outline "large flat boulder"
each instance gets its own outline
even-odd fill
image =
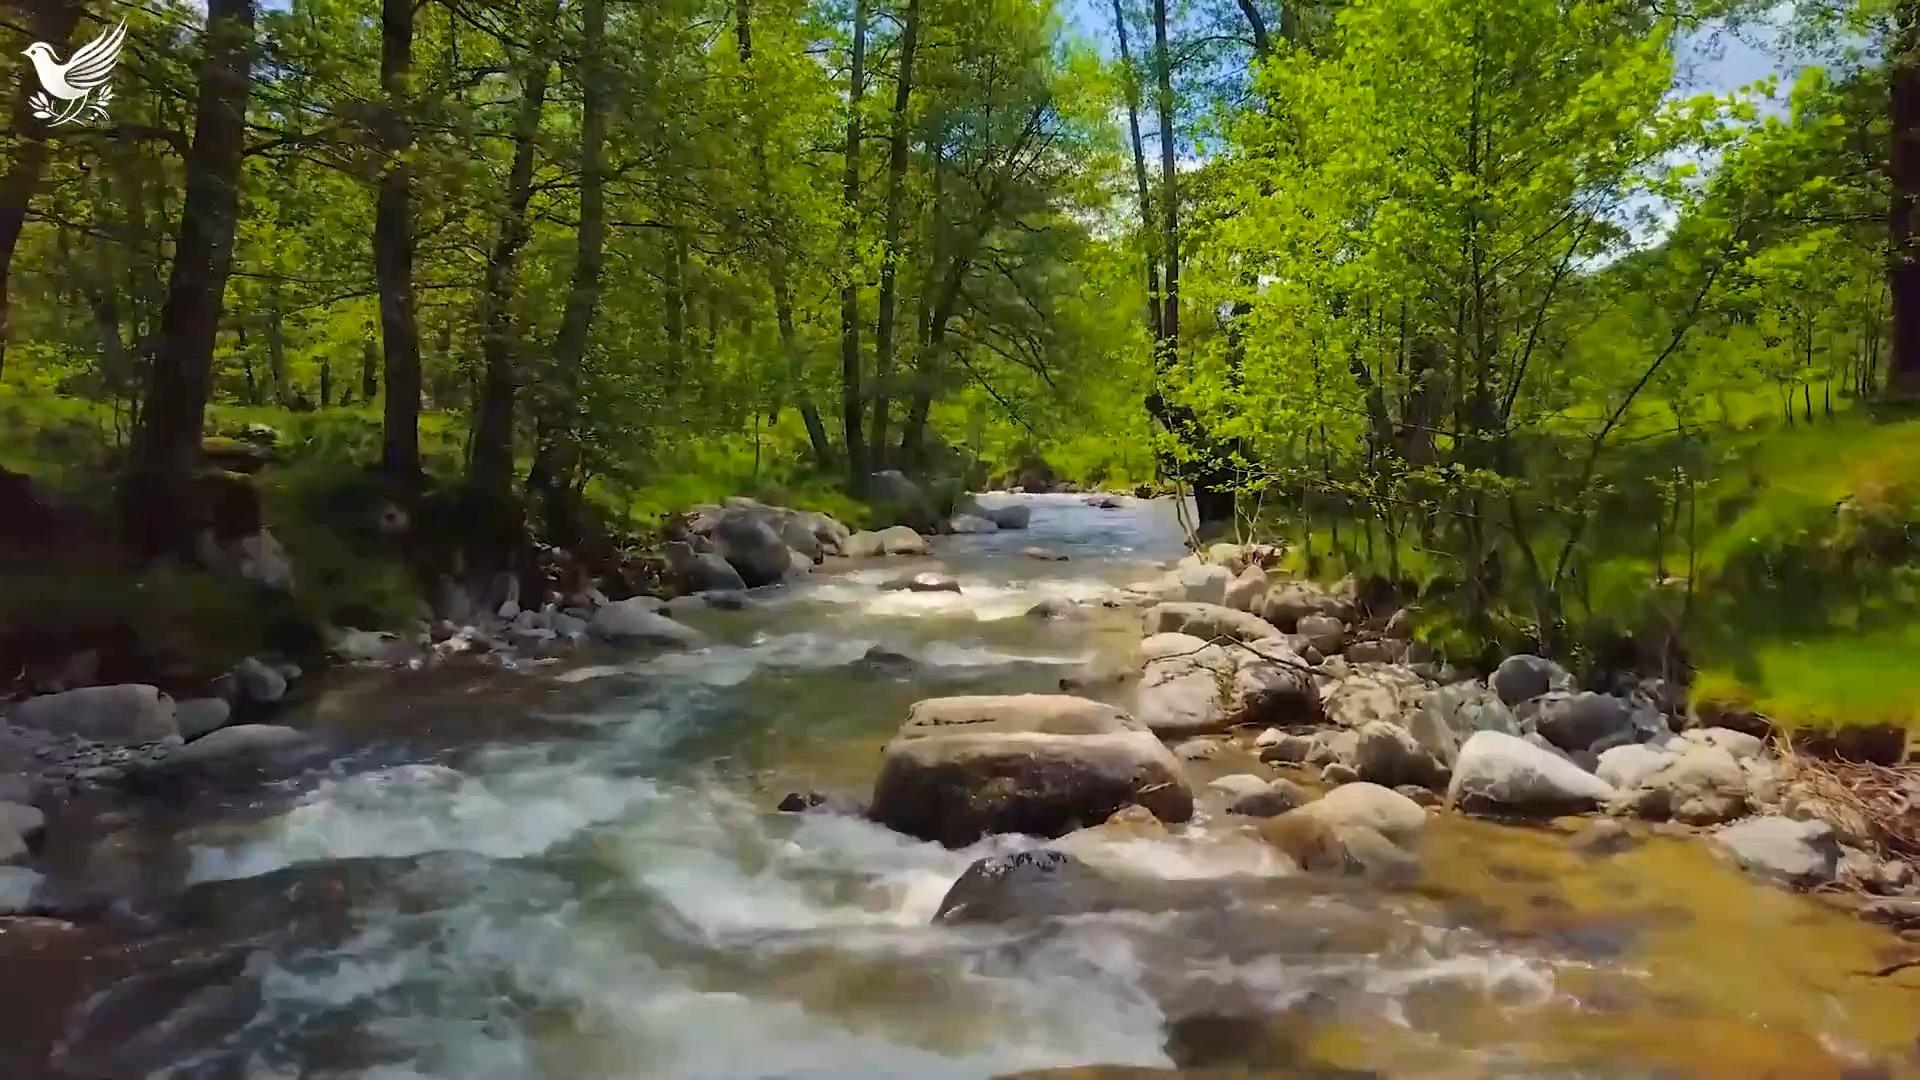
[[[1153,605],[1144,615],[1147,634],[1183,633],[1205,640],[1223,638],[1244,642],[1277,639],[1283,636],[1277,628],[1259,617],[1215,603],[1183,602],[1170,602]]]
[[[1722,829],[1713,837],[1716,845],[1732,857],[1743,869],[1791,885],[1807,887],[1833,881],[1841,856],[1840,844],[1831,825],[1817,819],[1798,820],[1781,816],[1764,816],[1746,819]]]
[[[706,635],[657,612],[654,608],[660,602],[648,597],[635,597],[610,603],[595,612],[589,624],[589,632],[600,639],[616,643],[698,647],[707,643]]]
[[[175,704],[171,697],[144,683],[88,687],[30,698],[11,707],[5,718],[15,725],[82,737],[104,743],[131,744],[151,742],[178,734]]]
[[[1102,821],[1122,807],[1136,802],[1164,821],[1184,821],[1192,815],[1193,794],[1178,760],[1144,723],[1114,706],[1066,695],[940,697],[915,704],[895,739],[886,747],[869,814],[877,822],[911,836],[959,848],[992,833],[1023,833],[1051,838]]]

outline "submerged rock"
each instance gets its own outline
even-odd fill
[[[1250,817],[1274,817],[1305,805],[1312,800],[1312,795],[1304,787],[1284,778],[1276,778],[1265,782],[1260,789],[1247,792],[1235,799],[1229,807],[1229,812]]]
[[[1367,827],[1397,842],[1412,841],[1427,825],[1427,815],[1424,809],[1404,795],[1373,783],[1355,782],[1346,784],[1295,810],[1294,814],[1311,816],[1336,826],[1357,825]]]
[[[956,514],[946,522],[948,532],[961,535],[998,532],[999,528],[996,522],[988,518],[971,514]]]
[[[1569,761],[1522,738],[1495,731],[1481,731],[1467,741],[1455,762],[1448,800],[1464,808],[1500,810],[1532,814],[1554,813],[1574,809],[1589,809],[1618,795],[1612,786]]]
[[[671,542],[665,545],[669,567],[678,578],[682,587],[691,592],[744,590],[747,586],[740,574],[727,560],[716,552],[696,552],[689,544],[682,542]]]
[[[1083,825],[1096,824],[1130,802],[1143,805],[1164,821],[1185,821],[1192,815],[1193,795],[1178,760],[1144,724],[1113,706],[1061,694],[938,698],[915,703],[899,733],[886,749],[870,807],[873,820],[908,835],[958,848],[991,833],[1017,832],[1055,838]]]
[[[941,592],[961,593],[962,589],[957,580],[948,574],[933,572],[923,572],[917,574],[895,578],[881,584],[879,588],[883,591]]]

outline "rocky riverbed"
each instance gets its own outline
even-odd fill
[[[931,541],[909,531],[855,535],[820,517],[737,503],[692,514],[673,567],[700,600],[483,597],[418,639],[360,635],[336,643],[362,665],[317,683],[262,660],[192,707],[136,688],[106,688],[9,715],[0,806],[0,909],[0,971],[37,992],[0,1016],[0,1075],[40,1077],[363,1076],[367,1077],[1209,1075],[1246,1068],[1284,1076],[1711,1078],[1920,1076],[1920,971],[1897,926],[1915,906],[1911,868],[1752,734],[1692,722],[1657,682],[1580,687],[1548,660],[1515,656],[1486,674],[1446,668],[1410,638],[1414,617],[1356,589],[1321,589],[1268,571],[1274,552],[1227,546],[1186,554],[1171,503],[1114,496],[988,496]]]

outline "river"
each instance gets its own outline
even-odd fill
[[[1392,892],[1298,874],[1207,795],[1193,824],[1164,833],[1101,829],[1062,841],[1079,856],[1142,886],[1140,909],[983,928],[930,925],[945,890],[975,857],[1034,843],[1002,837],[958,853],[914,842],[852,817],[772,811],[794,789],[864,796],[883,745],[913,700],[933,695],[1049,690],[1078,665],[1138,639],[1138,611],[1089,606],[1089,619],[1042,621],[1023,614],[1047,596],[1090,602],[1181,555],[1181,532],[1166,500],[1096,510],[1069,496],[1039,496],[1028,530],[939,540],[934,559],[832,564],[745,612],[706,612],[694,621],[718,641],[706,650],[650,655],[598,651],[556,662],[343,676],[288,722],[326,734],[333,752],[312,770],[262,791],[209,796],[162,819],[114,820],[76,877],[131,881],[95,924],[48,931],[31,958],[0,938],[13,1012],[5,1037],[51,1039],[53,1076],[515,1080],[530,1078],[977,1078],[1085,1066],[1069,1075],[1264,1075],[1295,1078],[1737,1080],[1915,1076],[1920,990],[1866,975],[1896,940],[1811,901],[1743,879],[1694,842],[1656,837],[1605,860],[1573,854],[1561,833],[1442,818],[1428,829],[1419,886]],[[887,579],[926,568],[954,574],[960,594],[882,591]],[[1250,766],[1231,753],[1194,766],[1197,780]],[[1028,557],[1029,546],[1069,556],[1063,563]]]

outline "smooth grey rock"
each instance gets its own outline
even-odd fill
[[[1471,808],[1478,806],[1532,813],[1589,807],[1613,799],[1619,793],[1608,783],[1522,738],[1495,731],[1482,731],[1466,740],[1455,763],[1448,794],[1450,803]]]
[[[1049,848],[985,857],[972,863],[947,892],[934,916],[934,923],[954,925],[994,923],[1097,912],[1111,908],[1118,902],[1117,891],[1106,877],[1072,856]]]
[[[188,740],[196,739],[227,725],[231,715],[231,707],[227,701],[217,697],[182,700],[176,704],[176,722],[179,734]]]
[[[1550,692],[1571,690],[1572,678],[1559,664],[1533,654],[1516,654],[1503,660],[1489,679],[1489,684],[1503,703],[1512,706]]]
[[[1305,642],[1325,654],[1332,654],[1341,651],[1346,637],[1346,627],[1341,621],[1330,616],[1309,614],[1297,620],[1295,633]]]
[[[962,589],[958,581],[948,574],[934,572],[923,572],[916,574],[895,578],[881,584],[879,588],[884,591],[939,592],[961,593]]]
[[[1373,829],[1397,843],[1409,842],[1423,831],[1427,823],[1426,811],[1407,797],[1389,789],[1369,782],[1349,782],[1293,812],[1312,817],[1332,825],[1358,825]]]
[[[1029,504],[1022,502],[989,507],[976,504],[971,512],[992,522],[999,530],[1022,530],[1029,527],[1031,512]]]
[[[1405,643],[1391,640],[1366,640],[1352,643],[1346,647],[1344,654],[1351,664],[1396,664],[1405,658]]]
[[[115,744],[147,743],[178,733],[174,701],[153,686],[144,684],[120,684],[84,688],[26,699],[14,705],[4,716],[14,725]]]
[[[1323,615],[1346,622],[1351,621],[1354,613],[1353,606],[1349,599],[1332,593],[1310,582],[1292,581],[1272,586],[1267,593],[1260,612],[1263,618],[1283,631],[1294,632],[1301,618],[1311,615]]]
[[[1330,724],[1357,729],[1372,721],[1383,720],[1404,726],[1427,704],[1431,691],[1425,683],[1408,671],[1391,667],[1376,667],[1361,671],[1329,660],[1322,669],[1327,676],[1319,690],[1322,711]]]
[[[8,801],[0,801],[0,863],[11,862],[26,857],[44,832],[45,816],[40,810],[32,806]]]
[[[988,518],[972,514],[957,514],[947,520],[947,532],[959,535],[991,533],[999,531],[997,523]]]
[[[1343,762],[1336,761],[1328,764],[1323,767],[1320,778],[1323,783],[1331,785],[1343,785],[1353,783],[1359,779],[1359,773],[1353,766]]]
[[[1386,637],[1394,640],[1411,641],[1413,636],[1414,622],[1414,608],[1401,608],[1393,613],[1384,625],[1383,632]]]
[[[1260,790],[1249,792],[1237,798],[1229,807],[1229,812],[1251,817],[1274,817],[1304,805],[1312,800],[1312,795],[1300,785],[1284,778],[1276,778],[1266,782]]]
[[[888,555],[926,555],[931,551],[927,539],[911,528],[903,525],[897,525],[878,531],[880,553]]]
[[[1269,784],[1269,780],[1250,773],[1239,773],[1218,777],[1207,785],[1209,790],[1225,795],[1232,799],[1237,799],[1265,791]]]
[[[1371,721],[1357,730],[1358,743],[1353,764],[1359,778],[1389,788],[1410,784],[1425,788],[1444,787],[1447,777],[1446,770],[1424,749],[1406,729],[1388,721]]]
[[[665,545],[669,566],[684,588],[691,592],[711,591],[745,590],[746,584],[740,573],[726,559],[716,552],[696,552],[688,543],[675,541]]]
[[[597,611],[590,625],[590,632],[601,639],[617,643],[662,645],[694,648],[707,644],[707,635],[655,612],[652,604],[634,602],[653,598],[632,598],[611,603]]]
[[[165,768],[195,768],[255,765],[281,754],[310,747],[316,743],[308,733],[280,725],[243,724],[224,727],[169,753],[162,762]]]
[[[1613,744],[1632,739],[1636,730],[1626,701],[1616,697],[1590,692],[1567,695],[1552,692],[1528,701],[1518,714],[1524,722],[1531,713],[1537,731],[1555,745],[1570,752],[1590,750],[1600,744]]]
[[[1599,755],[1596,773],[1602,780],[1622,790],[1639,788],[1644,780],[1667,764],[1675,756],[1670,752],[1649,744],[1627,744],[1608,749]]]
[[[1220,606],[1224,605],[1227,591],[1234,579],[1233,573],[1225,567],[1203,563],[1199,564],[1184,564],[1173,570],[1173,577],[1178,581],[1182,599],[1187,602]]]
[[[1746,819],[1721,829],[1714,836],[1715,844],[1732,856],[1743,869],[1778,881],[1800,886],[1823,884],[1834,880],[1841,855],[1840,845],[1831,825],[1817,819],[1801,820],[1771,815]]]
[[[1715,746],[1727,751],[1736,761],[1744,761],[1765,755],[1765,742],[1758,736],[1726,728],[1715,728],[1693,729],[1684,733],[1679,737],[1689,742]]]
[[[1262,749],[1260,756],[1262,761],[1277,764],[1300,764],[1305,763],[1317,744],[1311,736],[1296,734],[1282,734],[1276,741]]]
[[[285,696],[288,686],[288,680],[285,674],[254,657],[246,657],[236,665],[232,673],[240,696],[242,700],[259,704],[275,704]]]

